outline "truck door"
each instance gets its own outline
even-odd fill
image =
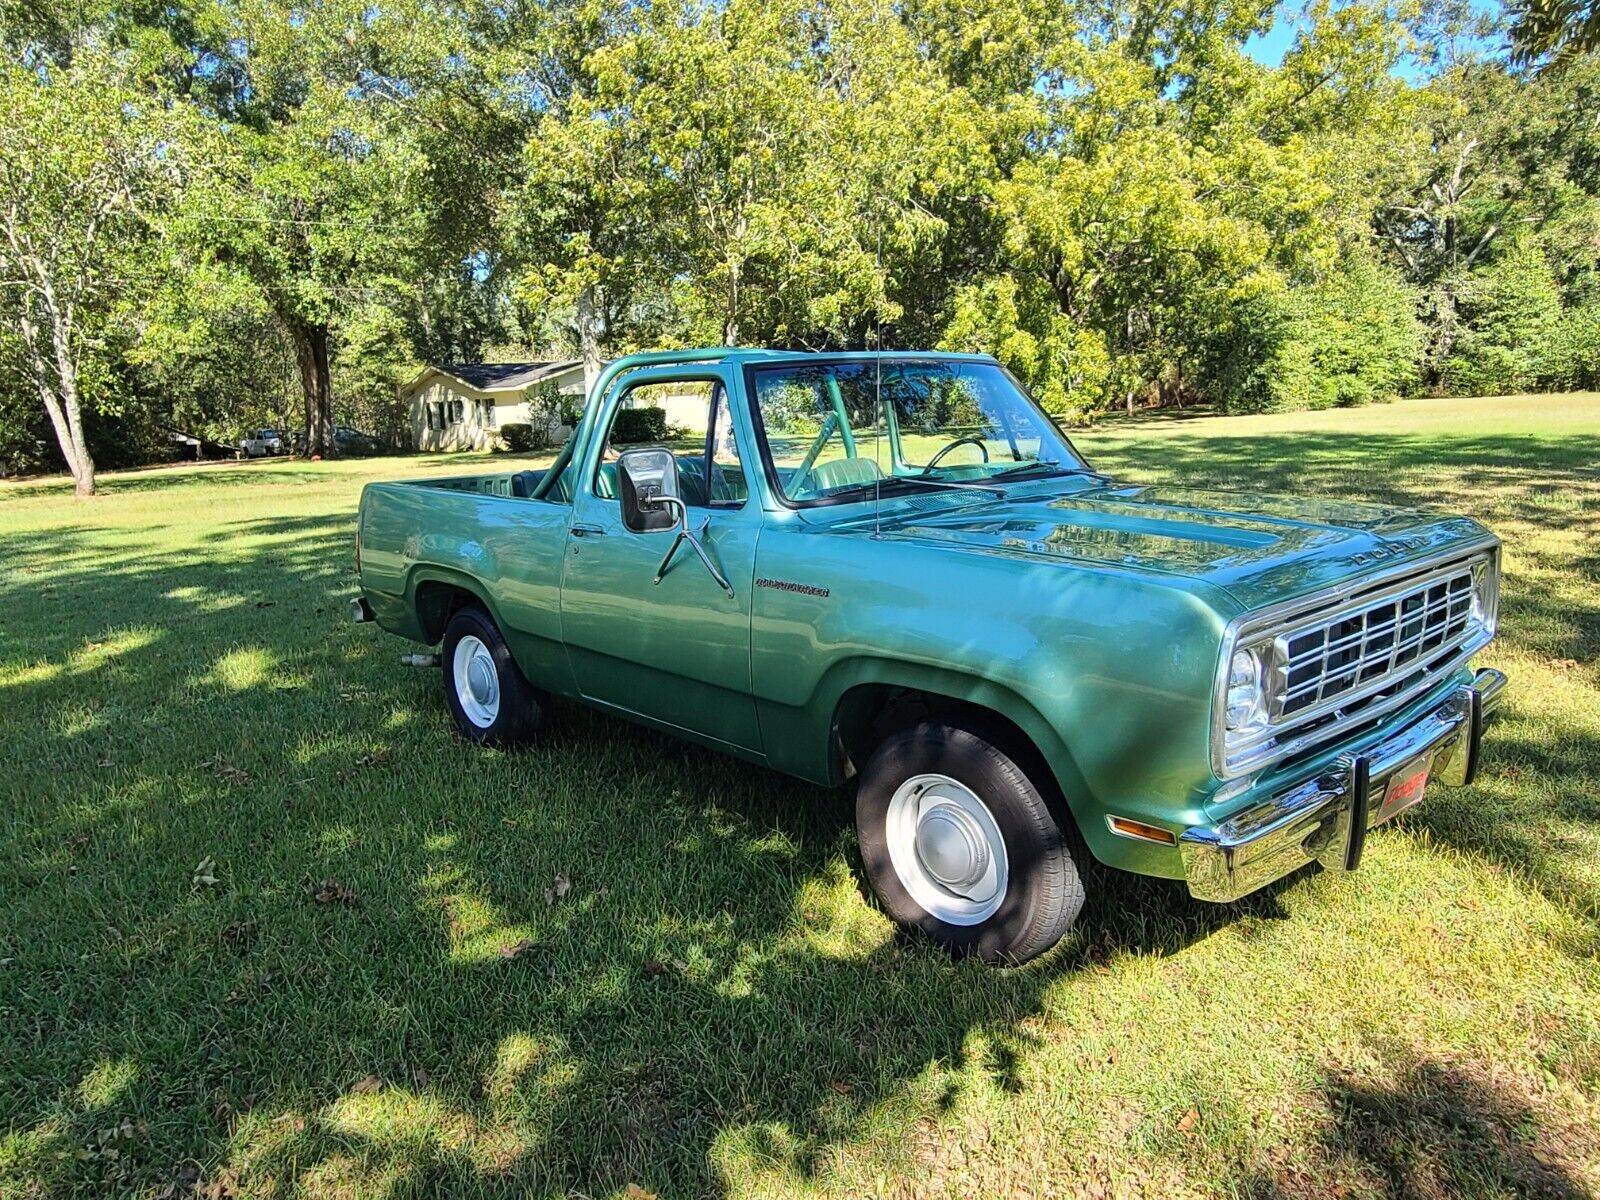
[[[763,514],[752,492],[751,454],[728,404],[732,376],[714,367],[645,371],[624,381],[599,414],[606,432],[588,440],[578,472],[562,582],[562,634],[578,690],[586,700],[748,752],[760,753],[761,745],[751,688],[750,625],[755,552]],[[706,524],[701,543],[734,589],[731,599],[687,547],[681,548],[658,585],[653,582],[673,533],[632,533],[624,527],[616,494],[614,462],[618,451],[619,415],[652,407],[664,409],[669,425],[689,431],[693,442],[674,441],[681,490],[694,530]]]

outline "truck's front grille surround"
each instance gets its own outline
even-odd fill
[[[1463,564],[1439,579],[1432,578],[1400,594],[1283,636],[1284,661],[1276,667],[1283,684],[1272,698],[1271,721],[1275,724],[1344,697],[1375,680],[1385,679],[1458,644],[1466,637],[1472,606],[1473,581],[1470,565]]]
[[[1221,778],[1233,778],[1313,748],[1358,723],[1367,723],[1426,694],[1491,640],[1495,631],[1492,605],[1486,620],[1474,619],[1474,571],[1489,571],[1491,591],[1498,588],[1497,541],[1358,585],[1339,589],[1250,616],[1232,631],[1223,661],[1226,666],[1234,648],[1270,641],[1267,719],[1264,728],[1230,745],[1221,726],[1220,690],[1214,744],[1215,770]]]

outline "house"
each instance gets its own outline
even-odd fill
[[[430,364],[400,390],[400,400],[408,409],[414,445],[424,451],[485,450],[493,447],[499,429],[508,423],[530,423],[529,395],[552,385],[562,396],[574,397],[573,406],[581,409],[586,388],[582,361],[551,362]],[[560,430],[552,425],[551,435],[559,440]]]

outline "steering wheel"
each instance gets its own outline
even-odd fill
[[[987,464],[990,460],[984,439],[974,435],[965,435],[952,441],[938,451],[922,470],[923,475],[932,471],[946,455],[963,445],[973,445],[979,447],[983,462]]]

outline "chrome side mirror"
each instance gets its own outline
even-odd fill
[[[632,532],[643,533],[661,531],[676,527],[676,536],[663,557],[653,580],[659,586],[681,544],[688,544],[714,580],[731,599],[734,595],[734,589],[710,558],[695,532],[690,529],[687,508],[679,492],[678,465],[674,456],[665,448],[647,447],[623,451],[617,462],[618,489],[624,526]],[[711,519],[707,515],[697,534],[703,535]]]
[[[618,489],[623,524],[631,533],[665,532],[680,523],[673,506],[682,507],[679,491],[677,462],[669,450],[658,447],[628,449],[619,456],[616,466]]]

